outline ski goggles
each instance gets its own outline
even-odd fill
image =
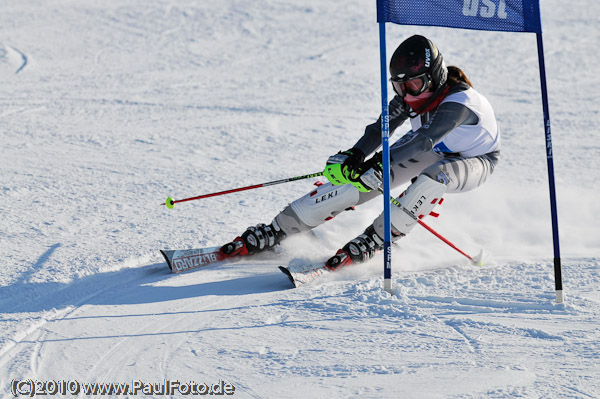
[[[424,74],[419,75],[405,79],[391,77],[390,80],[394,89],[396,93],[402,96],[409,94],[413,96],[417,96],[426,91],[429,86],[431,80],[428,74],[424,72]]]

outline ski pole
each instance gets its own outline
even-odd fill
[[[166,205],[168,209],[173,209],[174,204],[189,201],[195,200],[238,192],[248,190],[279,184],[295,181],[316,177],[322,176],[324,172],[318,172],[316,173],[308,174],[274,181],[252,185],[244,187],[227,190],[183,199],[179,200],[175,200],[171,197],[167,197],[166,202],[160,205]]]
[[[174,209],[174,204],[189,201],[212,197],[222,195],[248,190],[274,185],[311,178],[322,176],[323,172],[314,173],[268,182],[213,193],[178,200],[168,197],[162,205],[166,205],[170,209]],[[483,254],[482,250],[477,256],[472,257],[460,249],[455,245],[421,220],[419,218],[418,223],[445,243],[466,257],[475,265],[481,265]],[[394,197],[390,197],[390,201],[394,205],[400,208],[401,204]]]
[[[483,249],[474,257],[472,257],[465,252],[460,249],[455,245],[420,219],[418,219],[418,223],[427,230],[432,233],[432,234],[470,260],[473,265],[481,266],[483,258]],[[399,201],[393,197],[390,198],[391,203],[397,207],[402,207]]]
[[[457,251],[461,254],[469,259],[473,265],[480,266],[482,265],[483,251],[482,249],[475,257],[472,257],[460,249],[455,245],[432,228],[421,220],[419,218],[418,223],[449,246]]]

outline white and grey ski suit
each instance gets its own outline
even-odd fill
[[[445,193],[455,193],[469,191],[483,184],[493,171],[499,159],[500,145],[500,132],[493,109],[485,97],[466,84],[460,83],[452,87],[442,102],[434,110],[410,119],[412,129],[390,146],[391,188],[396,188],[412,180],[411,184],[399,199],[406,211],[410,209],[425,197],[440,198]],[[323,223],[343,211],[364,203],[380,195],[379,191],[359,192],[352,184],[338,185],[327,183],[294,201],[275,217],[274,222],[288,235],[309,230]],[[353,147],[362,150],[367,156],[375,152],[381,145],[381,116],[377,122],[367,126],[364,134]],[[389,103],[390,119],[390,137],[408,119],[401,99],[397,96]],[[402,210],[392,206],[392,228],[396,235],[407,234],[413,226]],[[375,231],[383,238],[383,218],[381,214],[374,222]],[[413,212],[413,219],[427,215],[435,204]]]

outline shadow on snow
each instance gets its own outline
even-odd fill
[[[26,282],[27,276],[21,277],[13,284],[0,288],[0,312],[7,313],[37,312],[86,305],[131,305],[178,300],[212,295],[219,296],[258,294],[284,290],[292,287],[286,276],[278,272],[269,273],[182,286],[180,279],[192,274],[215,269],[221,266],[210,266],[203,270],[181,274],[176,276],[169,271],[165,263],[157,263],[151,265],[135,268],[130,268],[83,277],[69,283],[51,282]],[[177,280],[178,286],[165,286],[165,282],[172,278]],[[48,251],[54,251],[54,247]]]

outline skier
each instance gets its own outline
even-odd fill
[[[389,123],[390,135],[409,118],[413,128],[390,147],[390,168],[391,188],[412,182],[398,199],[400,206],[391,206],[392,242],[409,233],[420,218],[427,216],[440,201],[445,193],[457,193],[471,190],[483,184],[493,171],[499,159],[500,131],[492,108],[486,98],[476,91],[462,70],[456,67],[446,67],[442,55],[431,40],[416,34],[402,42],[393,54],[389,66],[392,86],[396,94],[389,104]],[[310,230],[341,213],[379,196],[382,185],[382,157],[379,151],[366,161],[367,156],[375,152],[381,144],[381,115],[376,122],[367,126],[363,135],[351,148],[328,157],[324,173],[329,181],[293,202],[277,215],[269,225],[261,224],[247,229],[243,234],[221,248],[221,253],[226,256],[250,255],[272,248],[288,236]],[[326,264],[331,269],[367,261],[383,248],[384,224],[382,213],[364,232],[343,246]]]

